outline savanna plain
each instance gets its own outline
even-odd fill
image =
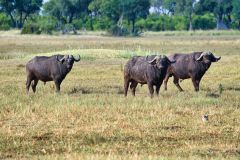
[[[21,35],[16,32],[0,32],[0,159],[178,159],[240,159],[240,33],[236,31],[220,32],[216,31],[196,32],[174,32],[148,33],[136,38],[120,38],[104,36],[100,34],[86,34],[62,36],[32,35]],[[135,55],[163,54],[168,55],[172,53],[189,53],[193,51],[206,51],[211,51],[217,56],[223,57],[219,62],[213,63],[203,78],[200,87],[200,92],[194,92],[191,80],[185,80],[180,83],[185,92],[179,92],[170,79],[168,85],[168,91],[164,91],[162,85],[159,96],[151,99],[146,85],[137,87],[136,97],[132,96],[130,91],[126,99],[123,94],[123,67],[127,60]],[[32,92],[27,96],[25,91],[26,73],[25,66],[26,62],[35,56],[40,55],[50,56],[56,54],[80,54],[82,60],[74,65],[72,71],[68,74],[61,86],[60,94],[55,93],[54,82],[49,82],[45,85],[39,81],[36,94]],[[202,115],[208,115],[210,119],[206,122],[202,121]]]

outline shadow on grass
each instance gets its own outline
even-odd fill
[[[68,93],[69,95],[80,94],[123,94],[124,92],[122,87],[120,86],[103,86],[100,88],[96,88],[98,89],[91,87],[90,88],[84,87],[75,87],[71,89]]]
[[[235,91],[240,91],[240,87],[228,87],[224,88],[224,90]]]
[[[18,63],[17,68],[24,68],[26,66],[23,64],[19,64]]]
[[[210,89],[205,90],[207,91],[206,96],[206,97],[219,98],[224,91],[240,91],[240,87],[224,87],[221,85],[220,85],[217,93],[216,91],[215,93],[210,91]]]
[[[1,55],[0,53],[0,60],[6,60],[16,58],[12,55]]]
[[[206,93],[206,97],[217,98],[221,97],[220,96],[220,94],[214,93]]]
[[[162,129],[169,130],[179,130],[184,128],[185,127],[174,125],[172,126],[166,126],[162,127]]]
[[[54,136],[53,133],[43,133],[45,134],[33,136],[32,138],[38,141],[44,140],[42,141],[47,140],[49,140]]]

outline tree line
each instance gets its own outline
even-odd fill
[[[41,0],[0,0],[0,30],[6,30],[12,28],[21,28],[23,33],[34,33],[38,34],[43,33],[48,33],[50,34],[54,31],[62,31],[62,33],[66,33],[72,31],[77,34],[77,30],[106,30],[115,35],[127,35],[129,34],[136,35],[146,30],[153,31],[178,30],[213,29],[240,29],[240,0],[49,0],[45,3]]]

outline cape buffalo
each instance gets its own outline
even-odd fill
[[[135,56],[126,63],[124,70],[124,82],[125,96],[127,96],[128,88],[129,88],[129,84],[131,81],[130,87],[132,91],[133,96],[135,96],[136,86],[137,88],[138,83],[143,84],[147,84],[150,92],[151,97],[153,97],[154,90],[152,86],[156,86],[156,94],[158,95],[162,83],[167,71],[168,65],[169,67],[172,62],[165,56],[159,56],[153,55],[145,57],[141,56]]]
[[[202,78],[205,73],[211,65],[212,62],[216,62],[222,58],[220,57],[216,57],[210,52],[194,52],[190,54],[174,54],[169,56],[168,58],[173,61],[173,60],[177,61],[168,69],[164,82],[165,90],[167,90],[167,83],[170,76],[173,76],[173,81],[174,83],[180,91],[184,91],[183,90],[179,84],[179,79],[183,79],[182,80],[186,79],[191,78],[195,89],[195,91],[199,91],[199,85]]]
[[[54,81],[56,86],[56,92],[60,92],[60,86],[62,82],[66,76],[71,70],[74,63],[80,61],[80,56],[76,59],[71,55],[54,55],[50,57],[42,56],[37,56],[30,60],[26,65],[27,76],[26,89],[27,94],[28,94],[30,85],[32,86],[32,89],[35,94],[37,84],[39,80],[43,81],[44,83],[48,81]]]

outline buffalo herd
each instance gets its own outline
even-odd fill
[[[124,95],[127,96],[129,86],[134,97],[135,95],[136,88],[139,82],[142,86],[143,84],[147,84],[151,97],[153,97],[154,91],[154,85],[157,96],[159,93],[159,91],[162,84],[164,81],[164,89],[167,90],[167,84],[169,77],[173,76],[173,82],[180,91],[184,91],[179,84],[179,80],[191,78],[195,91],[199,91],[199,85],[202,78],[205,73],[211,65],[212,62],[216,62],[222,58],[220,57],[216,57],[210,52],[195,52],[188,54],[182,54],[178,53],[168,56],[155,55],[145,56],[135,56],[130,59],[126,64],[124,68]],[[80,55],[76,58],[72,55],[54,55],[49,57],[43,56],[37,56],[30,60],[26,65],[27,77],[26,85],[26,89],[27,95],[31,86],[34,93],[39,80],[43,81],[45,83],[49,81],[54,81],[56,88],[56,92],[60,92],[60,86],[62,82],[66,76],[71,70],[74,63],[80,61]]]

